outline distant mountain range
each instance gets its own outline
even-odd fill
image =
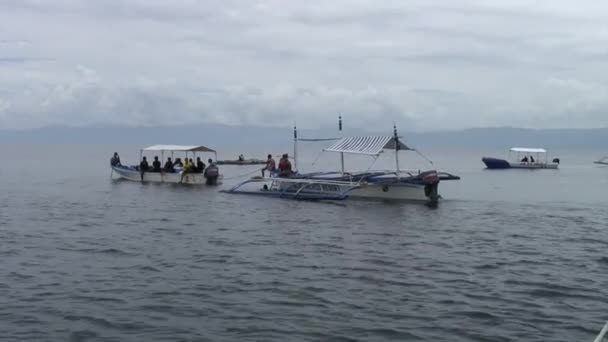
[[[0,143],[23,144],[127,144],[143,145],[161,143],[168,144],[206,144],[210,146],[268,145],[292,143],[293,135],[293,128],[289,127],[272,128],[268,127],[253,127],[218,125],[200,125],[196,126],[150,127],[135,128],[121,127],[51,127],[20,131],[0,130]],[[558,148],[599,148],[608,150],[608,128],[586,129],[532,129],[502,127],[498,128],[477,128],[449,131],[421,132],[400,132],[407,142],[420,147],[496,147],[505,148],[515,146]],[[316,130],[298,130],[299,137],[337,137],[338,131],[324,128]],[[346,131],[344,135],[365,135],[391,134],[390,126],[386,132],[355,130]]]

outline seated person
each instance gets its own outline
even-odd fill
[[[161,163],[158,158],[158,156],[155,156],[152,165],[152,172],[156,172],[160,173],[161,171]]]
[[[116,151],[111,159],[111,166],[121,166],[120,158],[117,152]]]
[[[528,157],[526,156],[520,161],[523,163],[527,163],[528,161]]]
[[[205,165],[200,158],[201,157],[197,157],[196,166],[196,171],[200,173],[202,173],[205,169],[206,166]]]
[[[245,160],[243,154],[240,154],[238,158],[238,160],[242,162],[243,161]]]
[[[174,163],[173,165],[174,167],[179,166],[180,168],[183,167],[183,164],[180,158],[176,158]]]
[[[288,158],[288,154],[283,154],[283,155],[279,163],[278,170],[279,168],[279,177],[290,177],[293,173],[291,164]]]
[[[531,163],[535,163],[535,158],[534,160],[533,156],[530,156],[530,161]]]
[[[188,159],[189,158],[185,158],[184,160],[183,167],[183,171],[184,173],[191,172],[192,170],[192,163],[191,165]]]
[[[170,157],[168,157],[163,169],[164,172],[172,172],[176,171],[174,169],[173,163]]]
[[[265,175],[265,171],[269,171],[269,173],[272,177],[272,175],[276,170],[276,163],[271,154],[268,154],[266,164],[264,168],[262,168],[262,177],[266,176]]]

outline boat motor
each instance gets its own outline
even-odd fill
[[[209,185],[217,185],[219,176],[219,171],[218,167],[213,164],[210,164],[205,171],[204,176],[206,179],[206,184]]]
[[[560,164],[560,159],[559,158],[555,158],[551,161],[556,164]]]

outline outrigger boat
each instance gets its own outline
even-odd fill
[[[297,164],[297,141],[316,141],[337,140],[334,144],[322,151],[340,153],[341,167],[341,172],[294,173],[293,177],[283,178],[273,176],[269,178],[255,177],[240,183],[224,192],[232,193],[262,195],[299,199],[332,200],[341,200],[354,197],[381,199],[423,201],[433,203],[438,201],[441,197],[438,192],[438,186],[441,180],[457,180],[461,178],[448,173],[431,170],[423,172],[409,172],[400,170],[399,163],[399,151],[415,151],[401,142],[395,126],[393,136],[365,136],[347,137],[336,139],[297,139],[297,129],[294,126],[294,169]],[[372,156],[375,161],[387,150],[394,150],[396,170],[376,171],[347,172],[344,168],[344,154],[351,154]]]
[[[523,169],[557,169],[560,162],[559,158],[555,158],[550,162],[548,161],[547,152],[544,148],[531,148],[515,147],[510,149],[508,159],[502,159],[491,157],[483,157],[482,161],[488,169],[508,169],[512,168]],[[533,159],[535,155],[537,159]]]
[[[198,173],[194,172],[190,172],[184,173],[181,169],[177,168],[174,172],[167,172],[163,170],[160,172],[153,172],[151,171],[141,172],[138,166],[133,166],[117,165],[112,167],[112,173],[116,173],[119,177],[130,181],[143,182],[177,183],[184,184],[216,184],[223,177],[218,174],[209,174],[206,172],[210,165],[207,165],[206,171]],[[140,161],[145,152],[153,152],[160,153],[161,163],[164,162],[165,156],[171,156],[172,161],[175,153],[184,153],[187,158],[190,152],[195,159],[197,153],[212,153],[217,156],[216,151],[204,146],[163,145],[153,145],[140,150]]]
[[[597,161],[593,162],[596,164],[603,165],[608,165],[608,156],[606,156],[602,158]]]

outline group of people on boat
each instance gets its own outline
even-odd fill
[[[263,178],[265,175],[265,171],[269,172],[270,176],[285,178],[291,177],[294,173],[292,166],[287,153],[285,153],[279,161],[278,168],[276,163],[271,154],[268,154],[266,163],[265,167],[261,170]]]
[[[521,159],[522,164],[523,163],[535,163],[535,160],[533,156],[531,154],[528,159],[528,156],[523,156],[525,157]]]
[[[168,157],[163,167],[161,167],[161,163],[158,157],[159,156],[155,156],[151,168],[148,162],[146,157],[144,156],[141,161],[139,166],[139,170],[143,172],[164,172],[171,173],[175,172],[194,173],[203,173],[207,168],[203,161],[198,156],[195,163],[192,158],[184,158],[184,162],[180,158],[176,158],[174,162],[171,157]],[[208,159],[209,167],[214,166],[212,159]]]
[[[218,169],[212,159],[208,159],[208,166],[203,162],[200,157],[196,157],[196,164],[192,158],[184,158],[183,162],[181,158],[177,158],[173,161],[171,157],[168,157],[164,165],[161,168],[161,162],[157,156],[155,156],[151,167],[146,157],[144,155],[138,167],[135,168],[142,173],[147,172],[152,172],[159,173],[163,172],[168,173],[204,173],[206,178],[208,174],[216,175],[219,173]],[[122,166],[119,155],[116,151],[110,161],[112,167]]]

